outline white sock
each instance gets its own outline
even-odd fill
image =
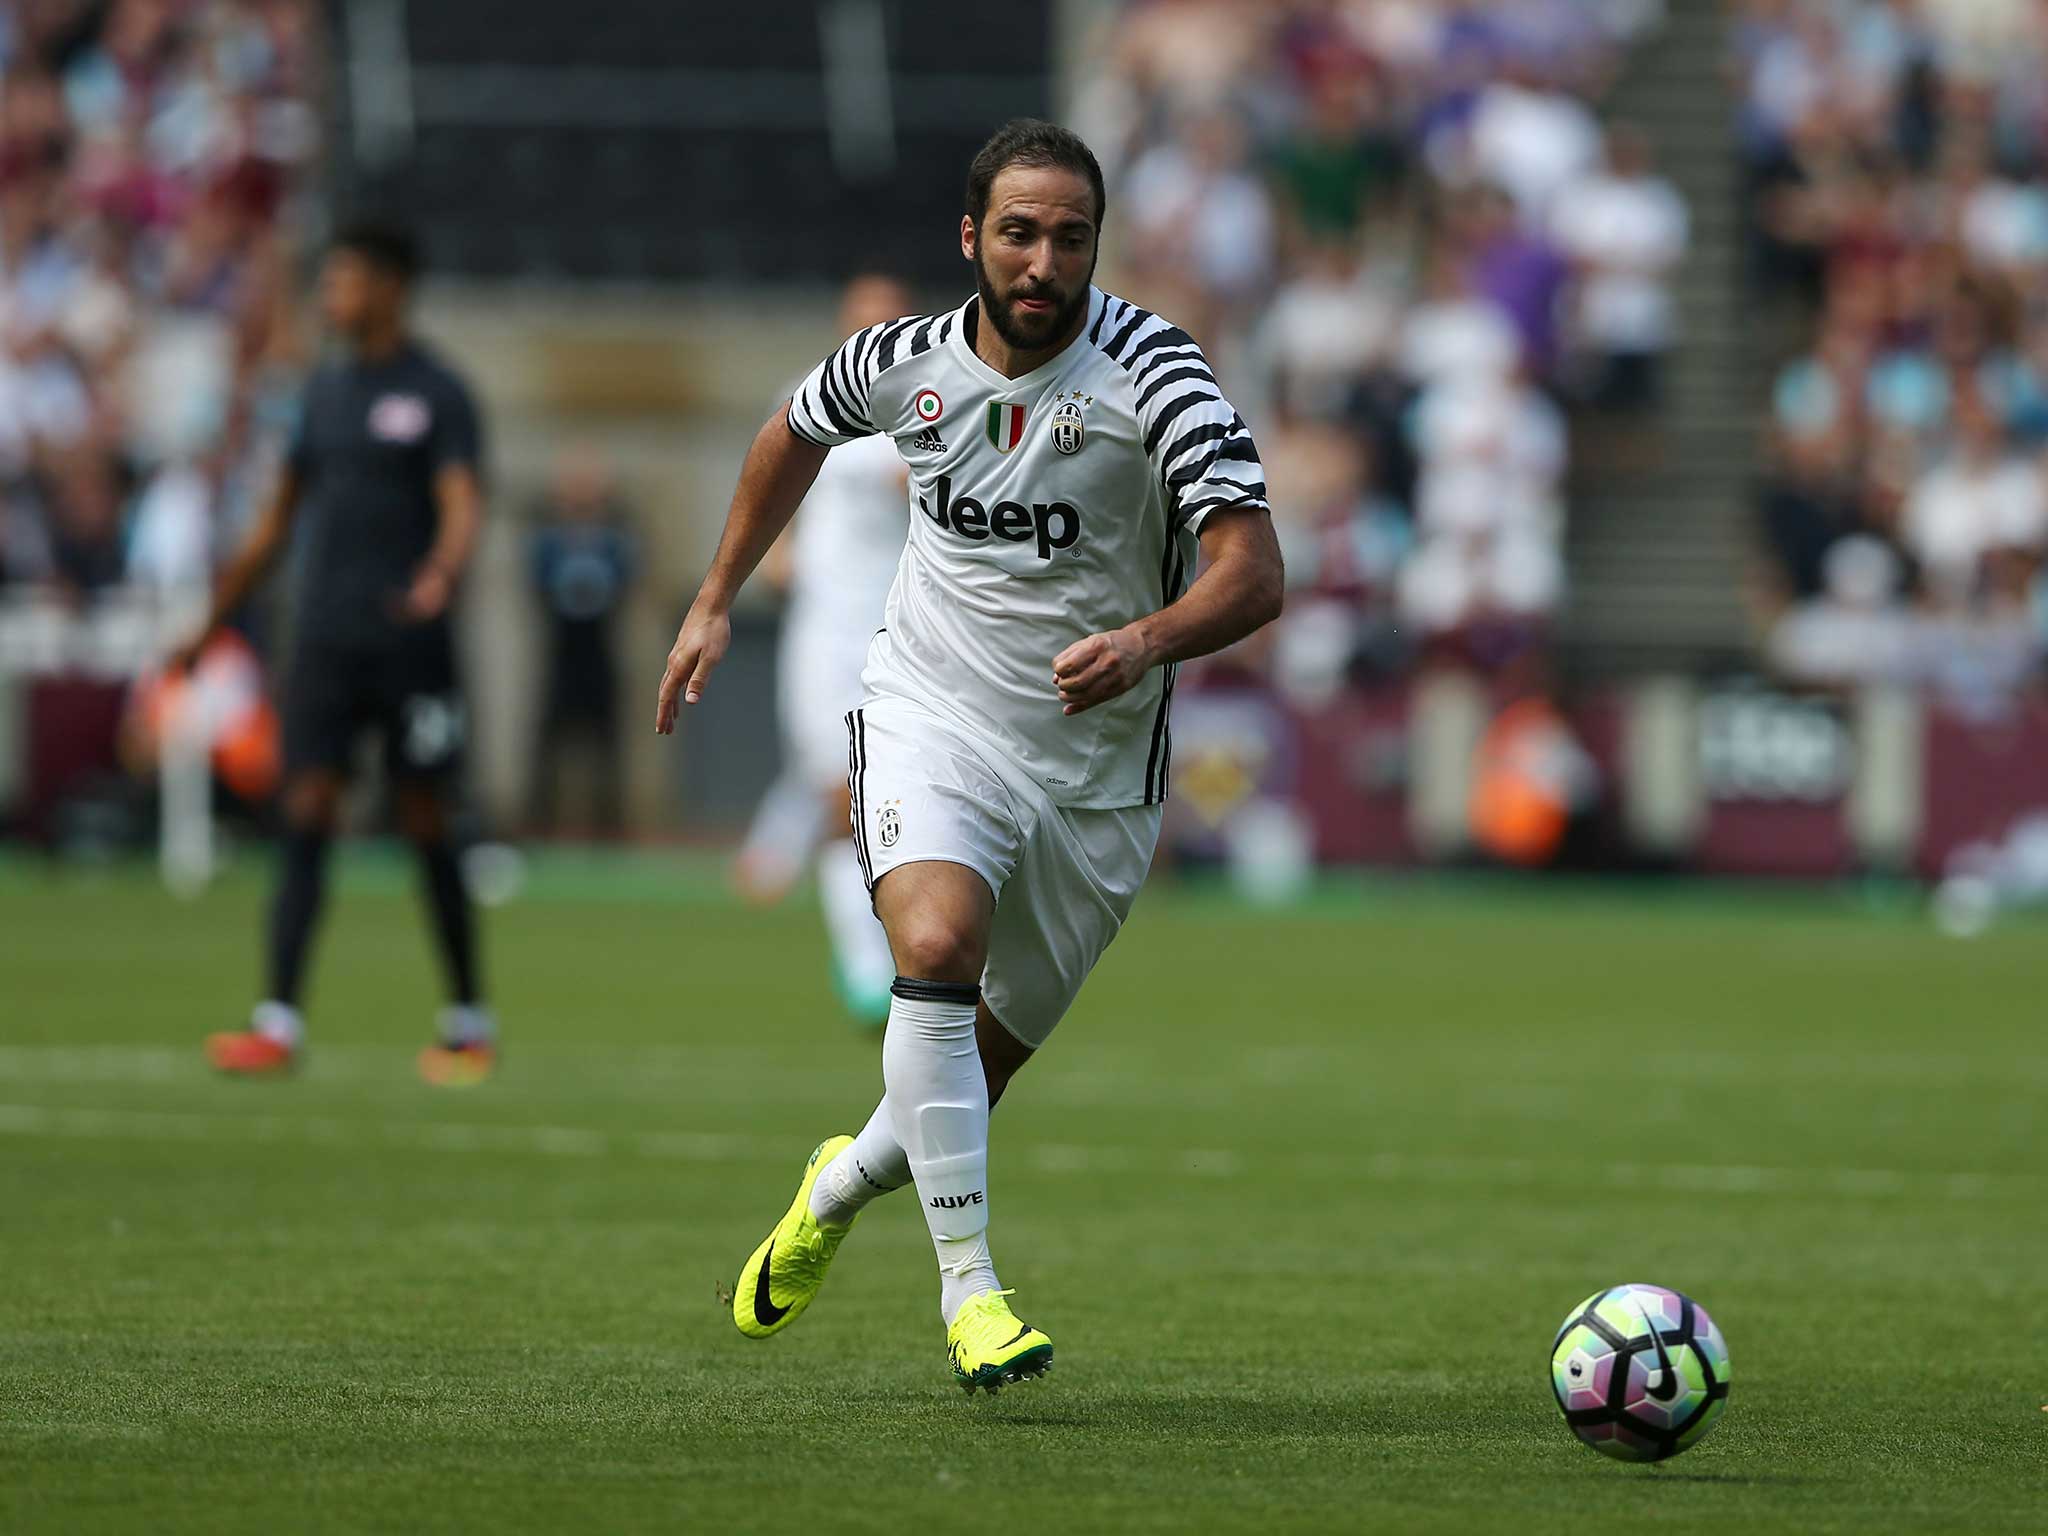
[[[277,1000],[266,1000],[257,1004],[252,1012],[251,1030],[295,1051],[303,1044],[305,1031],[302,1016],[295,1007]]]
[[[454,1004],[443,1009],[439,1017],[440,1044],[451,1048],[493,1044],[496,1036],[495,1020],[489,1010],[480,1004]]]
[[[970,1238],[937,1240],[935,1244],[938,1252],[942,1286],[941,1306],[942,1316],[949,1326],[965,1302],[976,1294],[999,1289],[985,1230]]]
[[[961,1303],[978,1291],[998,1288],[985,1236],[989,1215],[987,1184],[988,1099],[974,1031],[978,986],[896,979],[883,1052],[886,1110],[909,1164],[942,1270],[942,1311],[948,1324]]]
[[[895,972],[886,932],[874,912],[853,841],[846,838],[828,844],[820,852],[818,864],[819,891],[834,960],[849,1000],[856,1008],[872,1008],[878,1013],[889,1005],[889,990]]]
[[[864,1206],[879,1196],[913,1182],[906,1154],[896,1138],[886,1101],[880,1103],[853,1142],[826,1165],[813,1185],[809,1205],[812,1216],[821,1222],[837,1225],[849,1224]]]

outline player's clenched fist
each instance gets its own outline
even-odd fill
[[[1152,664],[1147,648],[1131,626],[1116,631],[1094,634],[1070,646],[1054,659],[1053,672],[1064,714],[1072,715],[1125,694],[1138,683]]]
[[[700,616],[694,608],[686,618],[671,651],[658,694],[656,729],[659,734],[672,734],[679,695],[685,703],[696,704],[711,673],[728,649],[731,635],[730,619],[722,612]]]

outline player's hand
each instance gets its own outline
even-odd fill
[[[206,646],[208,635],[202,634],[174,648],[166,657],[163,666],[166,676],[176,678],[188,676],[196,666]]]
[[[1073,715],[1122,695],[1136,685],[1153,663],[1147,647],[1132,626],[1092,635],[1068,647],[1054,659],[1053,674],[1065,715]]]
[[[445,571],[434,565],[426,565],[416,574],[403,600],[403,614],[409,620],[416,623],[426,623],[438,618],[446,611],[453,593],[453,582]]]
[[[731,622],[724,612],[700,614],[693,605],[671,650],[658,695],[655,727],[658,734],[672,734],[679,701],[694,705],[700,698],[710,674],[726,653],[731,639]]]

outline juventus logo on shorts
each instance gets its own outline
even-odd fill
[[[890,802],[881,807],[878,814],[879,838],[882,848],[893,848],[899,839],[901,831],[901,822],[900,813],[895,802]]]

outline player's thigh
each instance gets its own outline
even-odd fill
[[[444,774],[394,774],[391,784],[394,816],[400,834],[414,844],[427,845],[446,842],[451,834],[452,811],[452,785]]]
[[[975,984],[986,966],[995,897],[983,877],[963,864],[934,858],[899,865],[880,878],[874,890],[874,910],[886,933],[898,975],[930,980]]]
[[[413,635],[386,659],[378,703],[387,770],[394,784],[445,786],[459,772],[468,738],[468,714],[454,664],[451,639],[430,632]]]
[[[823,786],[822,792],[823,813],[821,819],[828,839],[839,839],[850,833],[852,817],[850,786],[842,779]]]
[[[986,953],[987,918],[1016,866],[1024,842],[1005,785],[966,742],[917,713],[878,703],[847,715],[848,787],[856,852],[899,964],[936,951],[953,953],[962,939],[972,939],[978,952]]]
[[[338,821],[340,802],[345,780],[340,772],[324,767],[302,767],[285,776],[279,788],[279,803],[284,824],[294,831],[327,834],[333,831]]]
[[[1043,1044],[1073,1002],[1090,971],[1121,929],[1149,872],[1158,837],[1162,809],[1156,805],[1107,810],[1065,810],[1048,806],[1035,826],[1016,871],[997,905],[983,990],[990,1013],[1021,1043],[1034,1050]]]
[[[356,741],[374,713],[375,676],[360,656],[347,652],[308,648],[297,652],[286,669],[279,690],[284,781],[288,784],[319,779],[343,780],[348,774]]]

